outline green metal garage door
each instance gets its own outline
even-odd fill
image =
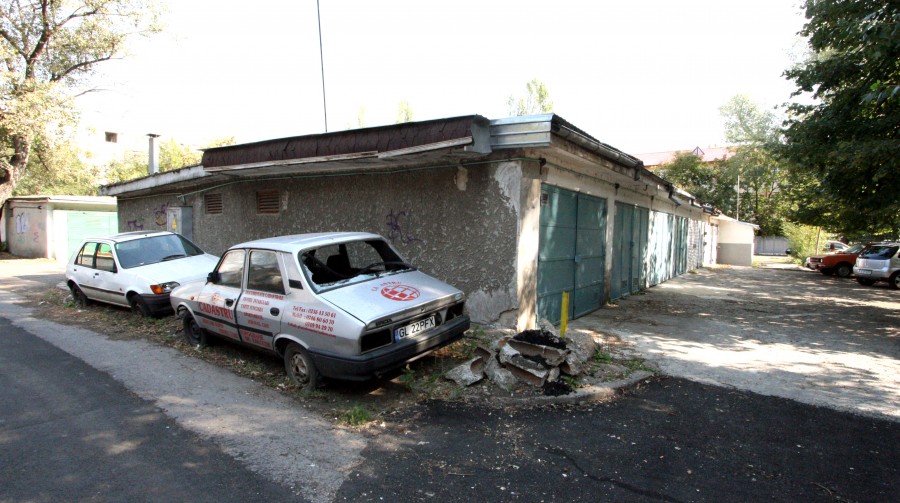
[[[114,234],[118,232],[117,212],[73,211],[66,211],[67,223],[67,253],[66,258],[71,257],[83,240],[89,237],[100,237]]]
[[[615,206],[616,211],[613,234],[613,259],[611,293],[610,298],[615,299],[637,292],[646,286],[647,281],[645,264],[647,259],[649,214],[649,209],[633,205],[617,202]]]
[[[604,301],[605,243],[607,208],[607,200],[550,186],[542,186],[537,302],[538,316],[558,324],[561,318],[561,295],[563,291],[570,291],[569,319],[577,318],[601,307]]]

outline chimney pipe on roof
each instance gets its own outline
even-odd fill
[[[151,133],[146,135],[149,137],[148,175],[153,175],[159,173],[159,148],[157,139],[160,135]]]

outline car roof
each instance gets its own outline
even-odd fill
[[[171,235],[175,233],[168,231],[134,231],[130,232],[120,233],[112,235],[99,237],[89,237],[84,239],[84,241],[107,241],[116,243],[134,240],[146,237],[154,237],[164,235]]]
[[[250,241],[234,245],[229,249],[246,248],[261,248],[292,253],[301,250],[333,244],[358,240],[370,240],[374,239],[383,240],[382,236],[376,234],[361,232],[329,232],[325,233],[314,233],[280,236]]]

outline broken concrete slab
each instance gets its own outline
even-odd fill
[[[568,351],[552,347],[535,344],[514,339],[510,339],[507,344],[523,355],[528,356],[539,357],[546,361],[548,366],[557,366],[565,361]]]
[[[518,379],[530,385],[540,387],[545,383],[548,372],[545,370],[541,371],[524,369],[514,365],[509,365],[505,368],[510,372]]]
[[[490,358],[485,368],[485,375],[495,384],[505,391],[510,392],[514,391],[520,381],[510,371],[505,368],[503,368],[495,358]]]
[[[569,350],[575,354],[579,362],[586,362],[593,358],[598,349],[598,344],[591,333],[584,331],[572,330],[565,336],[566,345]]]
[[[485,375],[484,370],[486,365],[483,357],[479,356],[469,360],[469,361],[452,369],[445,374],[446,378],[452,380],[462,386],[469,386],[483,379]]]

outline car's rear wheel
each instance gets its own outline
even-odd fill
[[[868,278],[863,278],[857,277],[856,279],[859,284],[866,286],[871,286],[875,284],[875,280]]]
[[[208,337],[206,332],[201,328],[192,315],[188,312],[184,312],[182,317],[183,329],[183,338],[187,344],[195,348],[202,348],[208,346]]]
[[[898,271],[893,274],[889,279],[889,285],[891,289],[900,289],[900,271]]]
[[[834,271],[835,275],[842,278],[845,278],[850,276],[852,272],[852,266],[846,263],[842,263],[837,266]]]
[[[298,344],[294,343],[290,343],[285,349],[284,356],[285,369],[288,376],[294,383],[306,391],[312,391],[316,389],[319,381],[319,375],[311,358],[306,350]]]
[[[79,308],[86,308],[90,304],[90,300],[86,296],[84,293],[77,285],[73,284],[70,287],[74,302]]]
[[[150,317],[151,313],[149,308],[143,298],[139,295],[135,294],[129,300],[129,304],[133,313],[140,315],[144,317]]]

